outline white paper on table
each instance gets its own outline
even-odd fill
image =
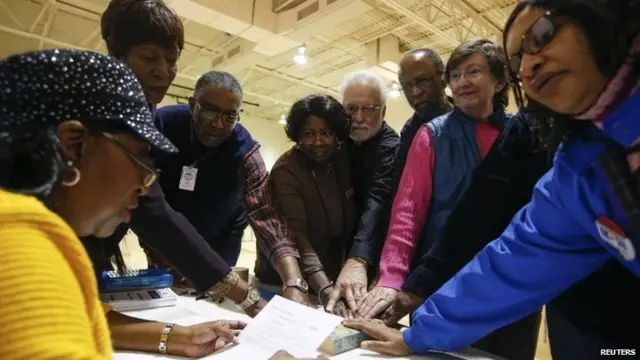
[[[292,301],[276,295],[259,313],[241,333],[238,337],[238,347],[246,346],[258,349],[262,352],[272,355],[279,350],[284,350],[297,357],[315,357],[317,350],[322,343],[343,320],[339,317]]]

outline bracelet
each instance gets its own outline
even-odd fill
[[[167,348],[168,338],[175,324],[171,323],[167,323],[163,329],[158,347],[159,353],[162,354],[166,354],[167,352]]]
[[[322,293],[327,289],[334,286],[333,282],[329,282],[328,284],[320,288],[320,289],[317,294],[319,299],[321,303],[325,303],[322,300]]]
[[[227,296],[233,288],[235,288],[242,279],[235,272],[231,271],[225,278],[221,280],[217,283],[205,293],[207,297],[211,298],[214,303],[221,303]]]

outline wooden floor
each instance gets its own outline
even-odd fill
[[[147,264],[146,258],[142,250],[139,246],[136,236],[130,233],[122,244],[122,250],[125,262],[129,268],[146,268]],[[247,267],[252,273],[256,255],[255,241],[252,241],[252,236],[248,234],[247,239],[243,244],[242,249],[238,263],[238,267]],[[548,344],[546,328],[546,323],[543,323],[540,331],[536,360],[552,360]]]

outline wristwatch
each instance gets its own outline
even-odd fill
[[[309,287],[307,282],[304,280],[300,278],[295,278],[297,279],[290,279],[285,282],[282,289],[283,291],[287,288],[292,287],[298,288],[298,289],[306,294],[308,294]]]
[[[257,288],[253,287],[250,287],[248,291],[246,299],[238,305],[242,310],[246,310],[250,307],[257,303],[260,299],[260,294]]]

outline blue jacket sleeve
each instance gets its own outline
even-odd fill
[[[489,244],[453,278],[428,299],[415,313],[412,327],[404,332],[404,340],[412,351],[423,354],[429,350],[452,351],[468,346],[493,330],[522,318],[557,296],[563,290],[600,267],[610,256],[571,215],[571,209],[566,207],[562,197],[577,195],[578,181],[565,171],[552,169],[536,185],[531,202],[516,214],[510,225],[500,237]]]

